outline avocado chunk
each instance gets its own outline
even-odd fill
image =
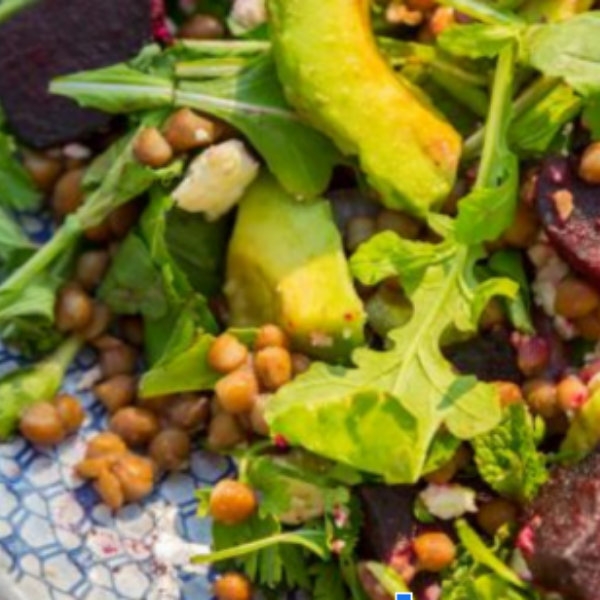
[[[345,361],[353,349],[364,342],[365,315],[362,304],[354,288],[342,247],[341,237],[335,225],[330,204],[322,199],[299,202],[284,190],[270,174],[263,174],[250,188],[241,202],[228,253],[225,291],[231,311],[231,325],[237,327],[249,327],[272,323],[278,324],[287,332],[295,348],[311,356],[332,361]]]
[[[461,152],[461,138],[451,125],[437,112],[422,92],[401,79],[386,62],[378,51],[370,22],[369,2],[365,0],[269,0],[275,61],[288,99],[302,117],[331,138],[345,154],[358,157],[371,185],[381,194],[381,202],[391,208],[405,210],[418,217],[423,217],[431,210],[439,207],[453,186]]]

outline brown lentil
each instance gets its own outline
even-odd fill
[[[245,440],[245,435],[243,429],[240,424],[234,416],[225,412],[221,412],[213,416],[209,426],[207,440],[207,444],[209,448],[215,451],[221,451],[230,449],[241,443]]]
[[[82,204],[85,197],[85,193],[83,187],[84,169],[76,169],[68,171],[60,177],[54,188],[52,199],[52,205],[54,213],[57,218],[63,218],[70,214],[75,212]]]
[[[60,290],[57,299],[55,307],[55,316],[56,328],[62,332],[80,331],[85,329],[89,325],[92,320],[94,307],[92,299],[80,287],[68,286]]]
[[[167,429],[159,433],[152,441],[149,451],[150,455],[159,468],[169,471],[178,471],[185,467],[188,463],[191,455],[192,447],[190,436],[186,432],[175,429]]]
[[[102,403],[111,414],[133,403],[135,399],[137,391],[137,382],[135,377],[128,375],[117,375],[96,385],[93,390],[95,395]]]
[[[169,118],[165,126],[164,134],[166,139],[175,151],[182,153],[188,152],[195,149],[207,147],[218,141],[222,136],[225,130],[223,124],[211,119],[201,116],[189,109],[185,108],[177,111]]]
[[[183,39],[200,40],[211,40],[220,39],[225,36],[225,29],[221,21],[212,15],[204,14],[198,14],[191,17],[183,24],[178,33],[178,37]]]
[[[159,423],[155,415],[151,412],[145,409],[138,407],[127,407],[119,410],[110,418],[110,429],[125,441],[126,444],[133,447],[146,445],[157,435],[160,429]]]
[[[516,522],[518,512],[516,507],[513,503],[501,498],[497,498],[484,504],[479,509],[477,515],[477,523],[482,530],[490,536],[494,536],[504,525]]]
[[[101,283],[107,271],[110,261],[109,253],[104,250],[91,250],[83,253],[78,259],[76,269],[76,278],[83,288],[87,290],[93,290]]]
[[[168,142],[157,128],[153,127],[146,127],[138,135],[134,143],[133,152],[136,159],[141,164],[154,169],[158,169],[167,165],[173,159],[173,150]]]
[[[568,319],[578,319],[588,316],[600,307],[600,294],[591,286],[584,281],[573,277],[569,277],[560,282],[557,287],[556,293],[555,310],[561,316]]]
[[[30,151],[29,150],[24,153],[23,164],[34,183],[39,190],[46,193],[51,192],[64,170],[64,166],[62,161],[47,154]]]

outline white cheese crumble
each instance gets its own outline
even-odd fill
[[[210,147],[192,162],[183,181],[173,193],[173,198],[181,209],[190,212],[200,212],[205,213],[206,218],[211,221],[216,220],[234,207],[257,176],[259,171],[259,165],[246,148],[243,143],[238,140],[230,140],[223,143]]]
[[[243,29],[250,30],[255,28],[267,22],[268,14],[267,16],[266,0],[235,0],[230,16],[231,20],[233,21]]]
[[[429,484],[427,488],[421,492],[419,497],[431,515],[444,520],[449,520],[461,517],[467,513],[473,513],[477,512],[476,499],[476,494],[472,489],[456,484],[447,484],[441,485],[433,484]]]

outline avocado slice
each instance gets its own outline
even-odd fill
[[[301,202],[296,200],[281,187],[271,174],[265,173],[258,178],[241,201],[228,253],[225,291],[230,305],[231,325],[235,327],[249,327],[272,323],[278,324],[288,333],[295,348],[310,356],[334,362],[343,362],[348,358],[352,350],[364,342],[365,315],[362,303],[354,288],[346,259],[343,252],[341,238],[335,224],[330,204],[323,199]]]
[[[423,217],[432,209],[438,208],[453,187],[461,152],[461,137],[433,106],[422,92],[398,76],[379,53],[371,27],[368,0],[268,0],[275,60],[288,100],[306,120],[331,138],[346,155],[357,156],[370,184],[381,194],[381,201],[390,208],[405,210],[418,217]]]

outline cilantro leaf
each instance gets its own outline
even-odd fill
[[[600,95],[595,95],[586,101],[582,117],[585,125],[589,130],[594,141],[600,141]]]
[[[507,46],[511,46],[524,27],[517,25],[496,25],[472,24],[470,25],[459,25],[448,28],[439,36],[438,41],[441,48],[454,55],[467,57],[472,59],[497,57]]]
[[[305,374],[280,390],[267,406],[267,418],[273,431],[320,455],[384,477],[387,482],[407,483],[416,481],[422,473],[433,439],[443,423],[452,434],[461,439],[470,439],[495,427],[502,419],[496,390],[472,377],[458,377],[439,349],[440,340],[450,328],[466,333],[475,333],[480,313],[493,295],[515,296],[517,286],[505,280],[494,280],[480,285],[474,275],[474,265],[483,255],[481,248],[459,245],[450,231],[445,242],[437,246],[407,242],[394,235],[382,234],[363,244],[351,262],[361,282],[373,283],[393,271],[399,276],[414,307],[413,317],[406,326],[395,330],[389,336],[391,348],[384,352],[361,348],[353,354],[354,368],[333,367],[317,363]],[[439,218],[437,225],[449,229],[449,222]],[[430,265],[423,259],[424,255],[435,256]]]
[[[313,600],[347,600],[348,596],[342,575],[338,565],[332,562],[328,563],[320,563],[313,566],[310,574],[314,576],[314,582],[312,592],[312,596]]]
[[[508,407],[505,419],[496,429],[473,440],[473,446],[475,450],[475,461],[482,477],[495,491],[509,498],[522,502],[532,500],[548,477],[544,456],[536,450],[536,433],[533,420],[524,404],[516,404]]]

